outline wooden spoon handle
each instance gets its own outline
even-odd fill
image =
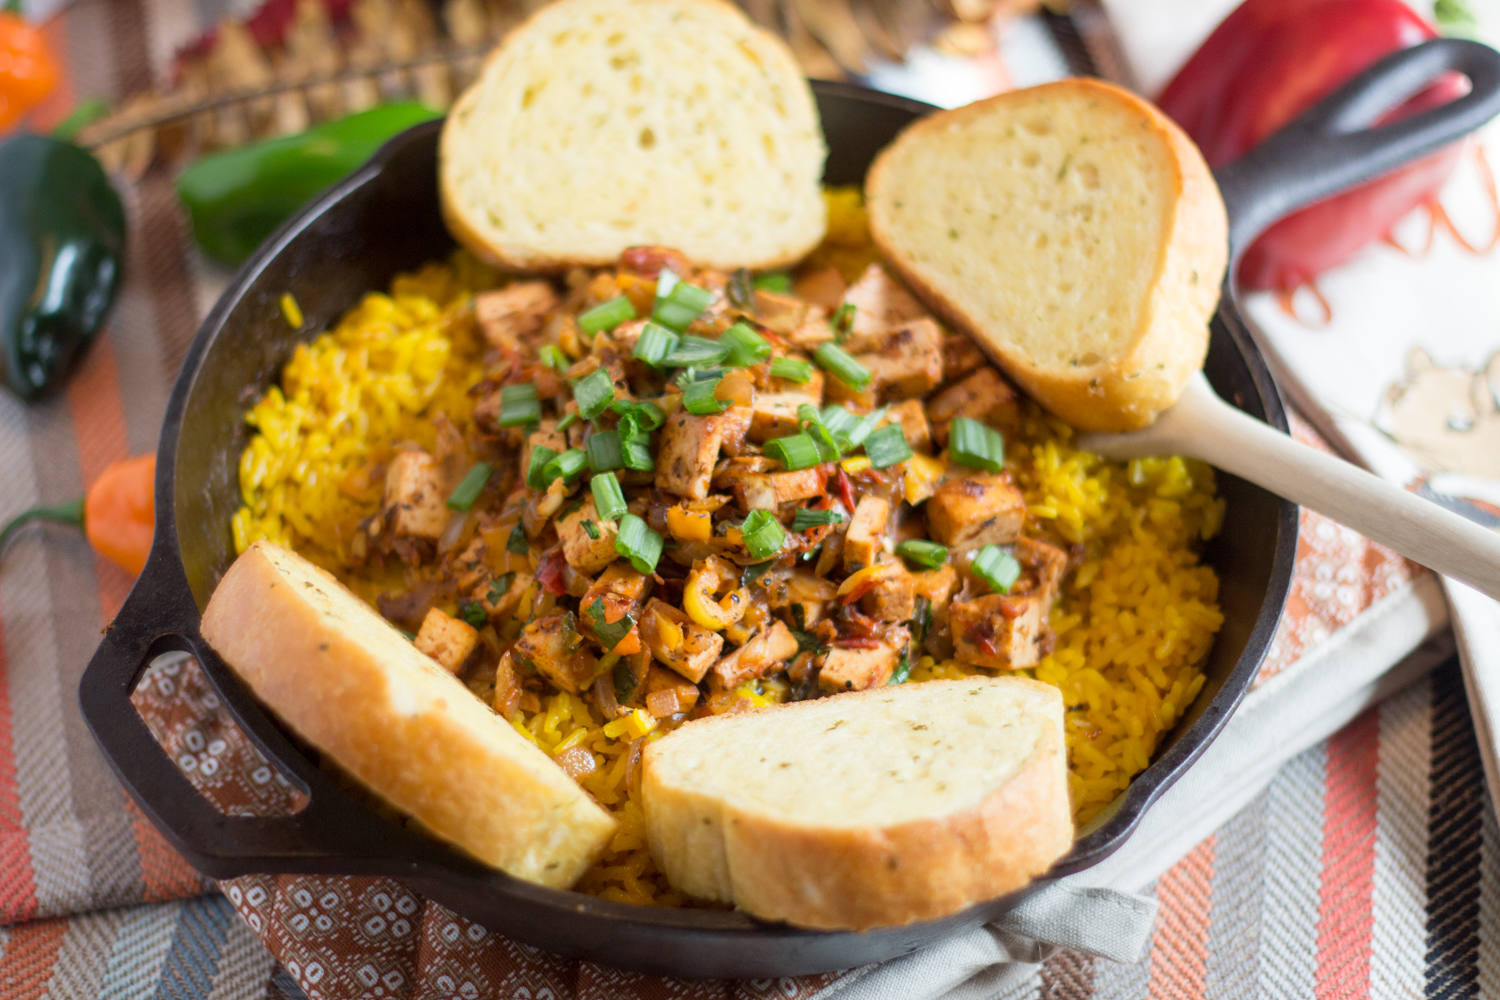
[[[1346,461],[1301,444],[1222,401],[1201,377],[1195,378],[1177,404],[1140,436],[1150,435],[1157,454],[1177,453],[1197,458],[1334,519],[1409,558],[1500,601],[1500,535],[1390,483]],[[1129,435],[1118,435],[1122,448],[1104,451],[1123,451]]]

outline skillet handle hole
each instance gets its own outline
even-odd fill
[[[164,754],[191,785],[220,814],[231,816],[279,817],[295,815],[306,807],[310,797],[262,754],[235,721],[192,655],[177,647],[154,655],[130,694],[130,701]]]

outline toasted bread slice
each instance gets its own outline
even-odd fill
[[[617,823],[542,752],[328,573],[288,550],[263,541],[255,543],[231,565],[211,597],[200,627],[204,638],[278,717],[369,789],[434,834],[488,864],[515,877],[557,888],[569,888],[601,853]]]
[[[537,271],[611,263],[627,247],[648,243],[676,247],[696,261],[720,267],[772,268],[796,261],[819,243],[827,223],[819,186],[826,149],[810,89],[784,43],[753,25],[737,8],[717,0],[563,0],[542,9],[508,36],[449,114],[439,148],[443,213],[454,236],[478,255],[503,268]]]
[[[1009,676],[940,681],[881,688],[741,714],[696,720],[646,747],[641,790],[651,852],[673,886],[693,895],[732,904],[754,915],[807,927],[865,929],[939,917],[1020,888],[1049,868],[1073,843],[1059,690],[1031,679]]]
[[[1015,380],[1047,409],[1082,429],[1106,432],[1140,428],[1177,400],[1188,380],[1203,364],[1227,256],[1227,220],[1217,187],[1199,151],[1174,123],[1140,97],[1095,79],[1072,79],[1016,91],[928,117],[907,128],[874,162],[866,187],[874,242],[902,277],[945,319],[972,335]]]

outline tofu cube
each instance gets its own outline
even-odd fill
[[[478,644],[478,631],[473,626],[448,614],[437,608],[431,608],[424,617],[414,642],[417,649],[436,661],[449,672],[456,674]]]
[[[639,625],[642,640],[655,659],[695,684],[701,680],[718,658],[723,646],[722,636],[693,622],[680,610],[653,597],[642,614]]]
[[[660,433],[655,482],[658,488],[683,497],[702,499],[708,495],[711,479],[725,436],[737,422],[726,415],[696,416],[682,410],[669,416]]]
[[[449,518],[439,463],[431,455],[419,450],[405,450],[397,453],[389,465],[385,479],[382,514],[385,523],[395,536],[436,540],[442,535]]]
[[[895,398],[906,398],[924,395],[940,384],[943,377],[943,361],[941,347],[941,332],[934,320],[923,318],[902,325],[889,332],[873,351],[856,354],[857,358],[873,376],[872,387],[878,393]]]
[[[570,613],[561,613],[534,620],[526,626],[512,651],[517,661],[524,665],[529,665],[559,688],[576,695],[592,683],[597,673],[597,662],[577,631],[577,619]]]
[[[540,330],[548,314],[558,307],[559,297],[547,281],[533,280],[516,282],[502,289],[480,293],[474,299],[475,320],[487,342],[496,348],[516,350],[522,338],[530,337]]]
[[[883,551],[884,541],[890,514],[890,503],[876,496],[867,496],[859,500],[850,520],[843,544],[843,558],[845,569],[851,572],[875,563],[879,553]]]
[[[993,368],[986,366],[933,396],[927,403],[927,410],[936,440],[946,447],[951,422],[955,417],[962,416],[1003,428],[1014,425],[1019,416],[1020,403],[1015,391]]]
[[[901,426],[905,439],[914,451],[925,452],[930,449],[932,439],[930,426],[923,403],[920,399],[907,399],[890,407],[887,413],[887,418]]]
[[[964,477],[945,480],[926,503],[926,513],[930,535],[949,548],[971,548],[991,544],[1010,544],[1019,536],[1027,513],[1024,499],[1006,473],[975,473]]]
[[[833,692],[865,690],[884,686],[889,683],[899,663],[902,652],[909,643],[909,636],[905,629],[894,629],[885,641],[873,648],[834,648],[827,653],[818,676],[819,686],[826,691]]]
[[[915,586],[912,574],[896,561],[884,566],[877,582],[860,600],[861,609],[871,617],[881,622],[896,623],[908,621],[913,617],[915,606]]]
[[[649,668],[644,682],[645,695],[644,700],[647,710],[659,719],[690,711],[696,705],[700,695],[699,687],[686,681],[674,672],[653,664]]]
[[[584,574],[594,574],[616,560],[615,542],[618,536],[618,525],[612,521],[604,521],[599,516],[593,500],[590,495],[579,508],[556,522],[558,535],[562,543],[564,558],[573,569]]]
[[[934,614],[938,614],[947,608],[953,596],[958,591],[959,579],[956,569],[950,564],[944,564],[938,568],[912,574],[915,597],[926,598]]]
[[[785,624],[778,619],[768,628],[763,629],[737,649],[720,659],[713,667],[713,671],[726,688],[732,688],[746,681],[763,675],[793,658],[798,650],[797,640]]]
[[[855,306],[852,327],[844,345],[848,350],[857,352],[874,348],[886,332],[905,323],[925,317],[925,311],[912,295],[878,263],[871,263],[846,293],[844,302]]]
[[[748,473],[737,477],[733,485],[739,505],[746,512],[759,509],[774,512],[780,504],[822,496],[824,488],[824,477],[818,466],[804,469],[767,473]]]
[[[822,310],[795,296],[758,289],[754,292],[753,308],[757,320],[770,330],[779,334],[787,334],[808,322],[822,318]]]
[[[1068,557],[1064,551],[1056,546],[1033,538],[1021,537],[1016,540],[1013,550],[1014,556],[1036,583],[1032,592],[1043,598],[1044,608],[1049,611],[1060,590],[1062,579],[1067,567]]]
[[[997,669],[1020,669],[1034,666],[1040,661],[1047,632],[1045,603],[1039,595],[1009,595],[993,594],[954,603],[950,606],[950,624],[957,659],[974,665]]]
[[[788,391],[776,393],[757,393],[751,408],[751,420],[749,428],[749,439],[757,443],[762,443],[770,439],[796,433],[801,429],[797,413],[798,407],[805,404],[818,405],[818,399],[808,393]]]

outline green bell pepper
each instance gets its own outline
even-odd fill
[[[438,117],[440,113],[418,103],[397,103],[380,106],[317,126],[305,132],[211,154],[193,163],[178,177],[176,188],[179,198],[189,214],[195,241],[208,256],[224,264],[236,265],[244,261],[273,232],[307,202],[364,164],[386,140],[407,128]]]
[[[0,380],[20,397],[31,401],[57,385],[96,335],[121,283],[126,244],[126,220],[121,200],[98,161],[87,152],[59,138],[18,133],[0,141]]]

